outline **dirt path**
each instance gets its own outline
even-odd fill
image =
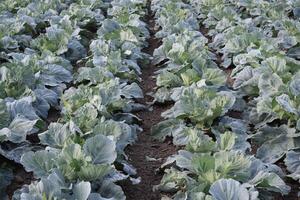
[[[159,184],[163,174],[155,172],[165,160],[169,156],[176,153],[176,147],[169,142],[162,143],[157,141],[153,141],[150,134],[151,127],[164,119],[160,116],[162,112],[170,108],[173,105],[154,105],[152,111],[143,110],[135,114],[142,119],[142,124],[143,132],[139,134],[137,143],[132,146],[127,147],[126,152],[129,157],[129,161],[137,170],[137,175],[141,177],[141,182],[136,185],[132,185],[129,181],[122,184],[125,193],[128,200],[159,200],[160,196],[159,192],[155,192],[152,190],[153,186]],[[142,75],[141,77],[143,81],[140,85],[143,90],[145,97],[138,102],[144,104],[153,101],[152,97],[147,95],[147,93],[151,92],[156,85],[153,77],[157,67],[150,64],[143,67]],[[145,20],[148,25],[151,37],[148,41],[149,46],[142,51],[153,56],[153,50],[161,45],[160,40],[156,39],[154,27],[155,26],[154,15],[151,11],[150,6],[150,0],[148,3],[148,14]],[[153,158],[160,159],[157,161],[147,161],[146,156]]]

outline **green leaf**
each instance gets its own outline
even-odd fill
[[[258,200],[258,192],[256,191],[248,191],[246,187],[242,185],[237,181],[232,179],[221,179],[217,181],[210,187],[210,188],[209,192],[214,200]]]
[[[88,182],[83,182],[83,181],[78,183],[74,186],[73,191],[73,198],[77,200],[87,200],[90,194],[91,190],[91,184]]]
[[[225,133],[221,135],[220,146],[220,150],[224,150],[227,151],[232,149],[235,144],[235,141],[236,137],[234,133],[226,131],[228,132],[225,132]]]
[[[296,115],[298,114],[297,110],[294,106],[293,104],[294,102],[292,101],[288,95],[284,94],[281,95],[277,97],[276,98],[277,103],[286,111],[290,113],[296,114]]]
[[[39,119],[32,104],[33,100],[34,99],[30,96],[26,97],[24,97],[18,100],[14,100],[10,102],[7,102],[6,104],[11,117],[14,118],[19,115],[24,117],[30,120],[35,120]]]
[[[174,168],[170,168],[172,169],[167,169],[166,168],[165,173],[159,185],[154,186],[154,190],[157,190],[165,192],[174,192],[178,191],[181,187],[186,185],[187,183],[192,182],[196,182],[185,173],[183,173]]]
[[[285,73],[288,69],[287,65],[286,64],[286,60],[283,58],[277,57],[273,56],[275,57],[270,57],[266,59],[266,60],[262,62],[262,65],[266,66],[272,69],[273,71],[274,72],[279,74],[281,73]]]
[[[176,75],[170,72],[166,71],[162,73],[157,76],[157,78],[156,85],[160,87],[177,87],[182,85],[182,80]]]
[[[80,83],[86,80],[90,81],[91,84],[96,84],[104,82],[108,80],[114,76],[108,71],[102,68],[98,67],[91,68],[89,67],[80,67],[78,70],[79,73],[77,77],[75,82],[77,83],[78,82]]]
[[[99,165],[87,164],[89,165],[82,166],[79,172],[78,171],[78,176],[80,180],[92,181],[97,180],[101,180],[101,179],[112,171],[112,169],[111,165],[107,164],[97,164]]]
[[[8,126],[10,122],[10,115],[6,107],[5,101],[1,99],[0,100],[0,129],[4,128]]]
[[[107,163],[110,164],[114,162],[117,156],[115,148],[116,148],[116,146],[114,142],[106,137],[106,136],[101,135],[97,135],[88,139],[87,139],[83,147],[84,151],[86,155],[91,156],[93,165],[94,164],[103,164]]]
[[[210,126],[216,118],[221,116],[225,114],[233,105],[235,101],[235,97],[231,93],[225,92],[220,92],[218,93],[211,89],[205,88],[198,88],[195,86],[191,86],[187,88],[184,88],[178,100],[172,108],[162,113],[162,116],[166,118],[176,118],[180,119],[189,118],[192,122],[196,124],[200,127]]]
[[[214,155],[216,162],[215,160],[216,171],[220,172],[223,176],[232,177],[233,179],[233,177],[238,180],[239,179],[243,180],[244,178],[248,176],[248,167],[249,169],[251,163],[250,161],[250,157],[249,157],[238,151],[219,151],[221,152],[216,152]]]
[[[73,135],[68,128],[68,124],[52,123],[48,126],[48,130],[44,132],[39,134],[39,138],[41,143],[55,148],[63,148],[64,145],[68,138]]]
[[[284,161],[286,166],[287,166],[287,170],[292,174],[290,174],[287,176],[290,177],[294,179],[299,181],[300,179],[300,161],[299,156],[300,158],[300,153],[296,151],[288,151],[286,155],[286,157]]]
[[[153,135],[154,139],[156,139],[160,141],[164,141],[165,140],[167,136],[171,136],[175,137],[178,132],[182,131],[185,126],[182,120],[174,119],[169,119],[164,121],[163,121],[155,125],[151,128],[151,134]]]
[[[50,86],[56,86],[64,82],[66,83],[71,82],[73,78],[71,72],[66,69],[62,66],[55,64],[50,64],[43,66],[43,68],[39,75],[38,79],[45,85]]]
[[[74,112],[73,114],[74,116],[72,120],[73,120],[75,124],[79,127],[81,131],[86,132],[90,131],[95,125],[97,122],[98,118],[98,112],[96,108],[90,103],[87,103],[85,104]]]
[[[293,128],[288,128],[287,126],[283,125],[278,128],[277,128],[266,126],[260,129],[258,133],[256,134],[254,138],[256,142],[260,146],[257,150],[256,156],[263,161],[269,163],[274,163],[283,157],[288,150],[300,147],[300,138],[295,133],[295,129]]]
[[[253,185],[254,185],[258,188],[266,189],[266,190],[275,192],[279,192],[284,195],[287,195],[290,191],[291,190],[290,186],[286,185],[285,183],[277,174],[273,173],[266,172],[260,171],[253,179],[248,182]]]
[[[100,186],[99,193],[100,193],[103,200],[106,199],[123,200],[127,199],[126,198],[124,193],[121,187],[118,185],[110,181],[104,180],[102,183],[101,188]]]
[[[191,152],[200,153],[209,153],[215,151],[217,146],[215,142],[214,142],[212,138],[205,134],[201,131],[196,129],[188,129],[184,132],[188,132],[186,134],[188,138],[188,143],[187,141],[186,149]]]
[[[227,79],[226,76],[227,76],[225,72],[217,68],[208,68],[204,70],[203,77],[201,78],[205,79],[208,85],[212,85],[221,86],[225,84]]]
[[[29,120],[21,116],[16,116],[16,117],[11,123],[8,128],[9,130],[9,134],[6,139],[15,143],[19,143],[24,141],[26,140],[26,136],[31,133],[31,132],[34,128],[35,124],[36,124],[37,120]]]
[[[193,169],[198,175],[204,174],[209,171],[215,169],[215,158],[213,156],[209,155],[200,155],[192,158],[192,163]]]
[[[171,90],[165,87],[162,87],[158,89],[153,96],[154,97],[154,101],[152,102],[156,102],[163,103],[167,101],[171,101]]]
[[[296,73],[292,78],[292,79],[289,86],[291,91],[293,95],[298,96],[300,95],[300,73]]]
[[[34,172],[34,175],[38,178],[44,177],[49,175],[50,174],[52,169],[55,168],[56,164],[56,159],[57,155],[55,153],[44,150],[40,151],[34,152],[31,151],[24,154],[23,155],[21,158],[21,163],[25,168],[27,172]]]
[[[122,88],[121,93],[121,95],[125,96],[127,98],[143,98],[143,92],[142,90],[137,83],[131,83],[133,84],[126,85],[126,86]]]
[[[189,69],[187,70],[183,73],[180,74],[182,81],[183,79],[183,84],[186,86],[188,86],[192,84],[193,83],[195,83],[201,79],[201,78],[197,71],[193,69]]]
[[[276,73],[270,74],[272,73],[265,73],[260,76],[258,84],[258,87],[260,91],[260,95],[263,96],[271,96],[276,94],[284,89],[284,84],[281,78]]]

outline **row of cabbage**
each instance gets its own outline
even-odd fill
[[[152,9],[155,13],[157,29],[156,37],[162,38],[162,45],[154,51],[154,63],[163,66],[157,72],[157,91],[153,96],[157,102],[173,101],[175,106],[161,114],[166,120],[153,127],[152,131],[156,139],[163,140],[168,136],[172,136],[174,144],[181,147],[177,154],[170,157],[162,166],[165,170],[165,174],[159,185],[154,189],[174,194],[171,199],[273,199],[276,194],[287,195],[291,189],[285,182],[287,176],[299,181],[300,168],[299,151],[299,99],[300,77],[299,70],[300,42],[299,1],[263,1],[219,0],[205,1],[158,0],[152,2]],[[279,165],[285,156],[284,162],[290,174],[286,175]]]
[[[134,182],[138,181],[130,177],[137,172],[127,163],[124,148],[135,141],[140,128],[135,124],[139,119],[130,112],[144,107],[134,102],[134,98],[142,98],[143,94],[137,83],[141,72],[137,63],[139,59],[147,60],[148,56],[141,51],[149,34],[145,23],[140,20],[144,13],[146,1],[116,0],[110,1],[90,0],[14,1],[6,0],[0,4],[0,46],[1,50],[0,87],[0,127],[1,155],[23,165],[26,171],[33,172],[35,181],[14,192],[13,199],[31,200],[54,199],[75,199],[79,200],[92,199],[125,199],[123,191],[115,182],[129,178]],[[1,198],[6,199],[5,189],[10,183],[13,178],[12,170],[1,164],[0,184]],[[55,110],[60,113],[58,120],[48,115]]]

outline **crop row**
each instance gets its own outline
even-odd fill
[[[100,200],[109,199],[126,199],[123,190],[114,182],[129,178],[133,181],[138,181],[130,176],[136,174],[135,170],[126,162],[125,147],[135,141],[140,128],[135,124],[139,119],[130,112],[144,108],[142,105],[135,103],[134,98],[143,98],[143,92],[137,84],[141,71],[137,60],[147,60],[148,56],[140,51],[147,45],[145,41],[149,36],[145,23],[140,20],[144,13],[145,1],[135,1],[117,0],[107,1],[95,0],[73,1],[64,0],[42,1],[5,0],[0,6],[0,48],[1,52],[0,79],[0,154],[10,160],[22,164],[26,171],[33,173],[34,179],[30,185],[25,185],[14,193],[13,199],[31,200],[54,199]],[[0,188],[1,198],[6,199],[5,188],[13,179],[12,171],[5,163],[0,165]]]
[[[162,67],[157,72],[157,90],[154,96],[156,102],[175,102],[174,106],[161,114],[166,120],[151,128],[155,138],[163,141],[168,136],[173,137],[173,143],[181,147],[178,153],[170,157],[162,166],[165,170],[165,174],[159,185],[154,189],[174,194],[171,199],[253,199],[273,199],[277,194],[288,195],[292,188],[284,182],[291,178],[299,181],[300,167],[299,139],[300,123],[299,117],[300,77],[299,71],[300,39],[299,4],[295,1],[245,1],[235,0],[231,1],[217,0],[209,1],[153,0],[152,4],[158,31],[155,36],[162,39],[162,45],[154,51],[154,63]],[[287,166],[288,174],[280,167]]]

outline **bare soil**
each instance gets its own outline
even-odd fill
[[[291,187],[291,190],[289,194],[285,196],[283,196],[279,195],[275,196],[274,200],[299,200],[300,198],[298,197],[299,187],[300,187],[299,182],[296,181],[291,178],[287,177],[286,176],[284,180],[287,185]],[[274,164],[276,164],[282,169],[285,174],[289,174],[283,161],[283,159],[281,160]]]
[[[10,185],[7,188],[6,192],[8,195],[9,199],[11,199],[13,194],[15,191],[16,190],[20,188],[25,184],[30,184],[33,179],[33,174],[31,173],[26,172],[22,165],[14,162],[14,161],[9,160],[4,157],[0,155],[0,164],[5,163],[11,169],[12,169],[14,177],[13,178]],[[0,200],[1,198],[1,193],[0,195]]]
[[[152,111],[144,110],[135,114],[142,119],[142,124],[143,132],[139,134],[137,143],[131,146],[127,147],[126,152],[129,157],[129,162],[137,169],[137,173],[141,178],[140,184],[134,185],[129,181],[120,183],[128,200],[159,200],[161,197],[159,191],[153,191],[153,186],[159,184],[163,174],[158,172],[157,170],[166,159],[167,157],[176,153],[176,147],[169,141],[163,142],[154,141],[151,136],[151,127],[156,124],[162,121],[161,113],[173,106],[170,104],[154,104]],[[142,81],[140,85],[143,90],[145,97],[138,102],[144,104],[153,101],[152,97],[147,95],[147,93],[152,92],[156,86],[156,82],[153,77],[154,73],[157,69],[157,66],[153,65],[151,63],[143,67],[142,72]],[[155,26],[154,16],[150,8],[150,0],[148,3],[148,14],[145,20],[148,25],[151,36],[148,40],[149,46],[142,51],[153,56],[153,50],[161,45],[161,41],[155,37],[154,25]],[[146,156],[157,159],[157,161],[147,161]]]

